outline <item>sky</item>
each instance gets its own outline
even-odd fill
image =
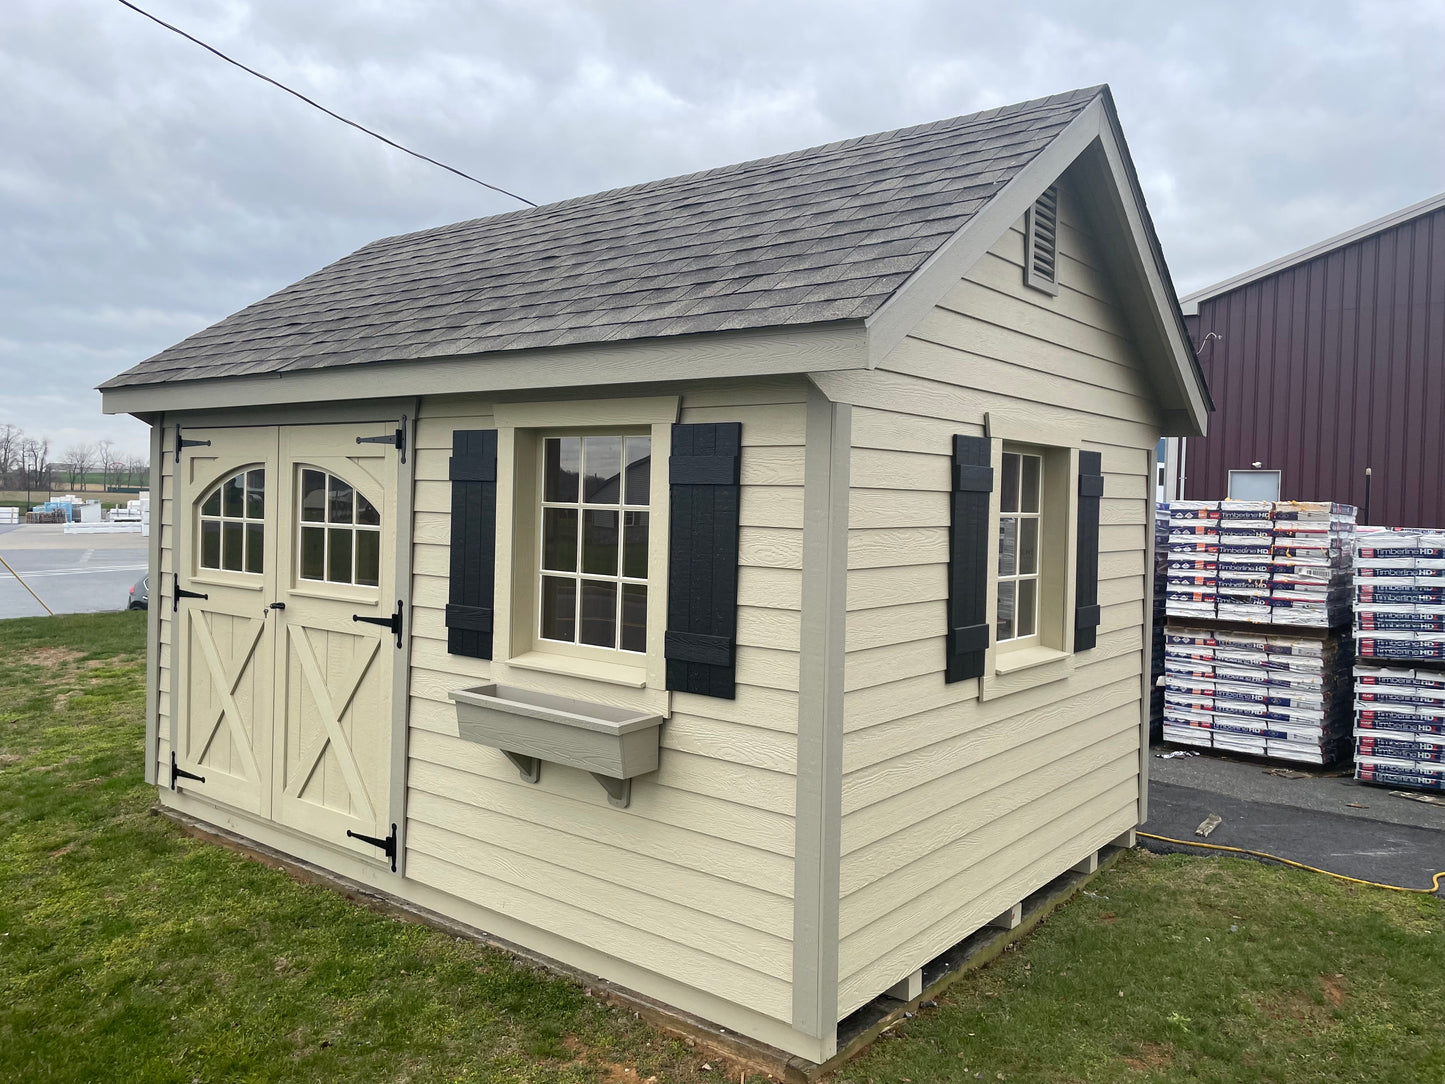
[[[1161,3],[964,3],[946,0],[717,2],[494,0],[135,0],[157,16],[392,139],[540,203],[948,117],[1107,81],[1176,285],[1184,294],[1445,190],[1445,0]],[[146,454],[147,430],[137,419],[102,415],[97,383],[376,238],[514,209],[521,204],[389,148],[218,59],[112,0],[5,0],[0,11],[0,421],[51,439],[52,449],[108,438],[127,454]]]

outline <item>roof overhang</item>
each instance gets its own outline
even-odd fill
[[[952,237],[868,320],[870,366],[885,357],[985,254],[1057,178],[1074,165],[1090,214],[1095,220],[1126,315],[1158,396],[1165,435],[1203,435],[1213,403],[1190,341],[1176,297],[1108,91],[1104,91]]]
[[[866,330],[861,320],[830,324],[702,334],[596,345],[537,349],[245,376],[165,382],[102,389],[102,409],[108,414],[211,409],[448,394],[484,393],[656,383],[662,380],[756,377],[868,368],[869,360]]]
[[[1187,315],[1197,314],[1199,303],[1232,291],[1256,281],[1310,260],[1445,207],[1445,193],[1441,193],[1297,251],[1188,294],[1180,300],[1182,311]]]

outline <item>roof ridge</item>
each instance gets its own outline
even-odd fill
[[[889,140],[913,138],[933,131],[981,124],[1005,116],[1021,116],[1045,107],[1060,106],[1094,98],[1107,91],[1107,83],[1092,86],[919,124],[852,137],[737,163],[728,164],[576,196],[535,206],[478,217],[379,238],[361,247],[368,248],[439,232],[507,219],[520,220],[556,210],[605,201],[645,191],[656,191],[713,177],[726,177],[742,172],[781,164],[804,157],[812,157]]]

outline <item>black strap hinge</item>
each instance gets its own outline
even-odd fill
[[[398,428],[395,429],[391,435],[382,436],[360,437],[355,438],[357,444],[388,444],[394,446],[400,454],[400,462],[405,464],[407,441],[406,437],[407,423],[407,415],[403,414]]]
[[[385,838],[378,838],[355,832],[348,829],[346,833],[347,837],[361,841],[381,849],[390,861],[391,872],[396,872],[397,866],[397,825],[393,822],[389,835]]]
[[[175,572],[174,577],[173,608],[173,612],[178,612],[179,606],[179,601],[183,598],[188,598],[208,600],[209,594],[190,591],[181,588],[179,581],[179,574]]]
[[[181,459],[181,452],[184,448],[189,447],[204,446],[208,447],[212,444],[210,440],[187,440],[182,438],[182,427],[178,424],[176,427],[176,439],[175,462],[179,463]]]
[[[387,628],[396,639],[397,648],[403,647],[403,602],[397,599],[395,612],[389,617],[383,618],[363,616],[354,614],[352,618],[353,622],[373,624]]]
[[[205,783],[205,777],[185,770],[179,767],[176,751],[172,750],[171,755],[171,779],[170,786],[172,790],[177,790],[177,779],[187,779]]]

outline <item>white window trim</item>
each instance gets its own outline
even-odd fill
[[[496,571],[494,590],[493,680],[507,680],[507,669],[516,668],[529,686],[543,685],[562,694],[636,704],[669,715],[664,648],[666,620],[669,522],[669,455],[672,425],[678,420],[679,396],[624,399],[497,403],[493,411],[498,433]],[[645,655],[597,649],[581,651],[573,645],[553,644],[537,636],[536,540],[540,506],[537,461],[543,431],[588,429],[612,431],[630,429],[651,435],[652,471],[650,480],[647,645]]]

